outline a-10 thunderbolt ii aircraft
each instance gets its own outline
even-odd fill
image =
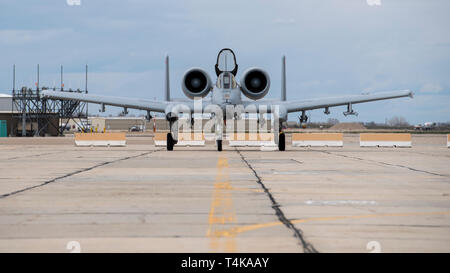
[[[285,150],[285,136],[282,129],[282,123],[287,120],[288,113],[301,112],[300,122],[305,122],[307,117],[304,111],[323,108],[325,114],[330,114],[329,107],[347,105],[347,110],[343,115],[358,115],[351,106],[355,104],[373,101],[413,96],[412,92],[408,90],[381,92],[376,93],[301,100],[286,100],[286,86],[285,57],[282,58],[282,75],[281,96],[280,100],[261,100],[269,92],[270,84],[270,78],[267,72],[261,68],[253,67],[248,69],[240,76],[240,85],[236,79],[238,68],[234,52],[228,48],[224,48],[219,52],[215,66],[215,71],[217,78],[214,84],[206,71],[196,67],[188,69],[183,75],[181,83],[182,90],[189,100],[171,100],[169,85],[169,69],[168,56],[166,57],[165,78],[165,100],[155,100],[115,97],[87,94],[54,91],[46,90],[42,92],[43,97],[65,100],[82,101],[101,105],[101,111],[105,111],[105,105],[123,107],[126,114],[128,108],[147,111],[147,119],[151,118],[150,112],[159,112],[164,113],[170,125],[170,131],[167,135],[167,150],[172,150],[178,139],[178,131],[177,122],[182,113],[191,114],[191,120],[198,109],[202,113],[211,113],[215,120],[215,135],[218,152],[222,150],[222,132],[223,124],[228,119],[238,119],[242,113],[256,113],[260,118],[264,114],[272,114],[271,122],[275,121],[276,130],[272,129],[275,135],[274,139],[280,151]],[[199,106],[197,98],[203,98]],[[210,98],[204,98],[210,93]],[[242,94],[247,98],[243,99]]]

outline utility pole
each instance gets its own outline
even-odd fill
[[[85,93],[88,94],[88,65],[86,64],[85,80]],[[89,103],[86,103],[86,118],[88,118],[88,107]]]
[[[15,89],[15,63],[13,66],[13,95],[14,97]]]
[[[62,92],[64,88],[63,79],[63,65],[61,65],[60,74],[60,89]]]
[[[36,90],[39,91],[39,75],[40,77],[39,72],[40,72],[39,69],[39,63],[37,66],[37,81]]]

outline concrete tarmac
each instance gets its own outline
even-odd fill
[[[288,139],[287,152],[261,151],[257,148],[234,148],[224,145],[224,152],[217,152],[213,143],[202,147],[177,147],[171,152],[155,147],[150,137],[128,137],[128,147],[74,147],[73,138],[7,138],[0,140],[0,252],[67,252],[80,250],[84,252],[371,252],[450,252],[450,149],[446,147],[446,135],[413,135],[413,148],[359,148],[357,133],[344,136],[344,148],[292,148]]]

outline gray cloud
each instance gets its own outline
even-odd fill
[[[0,44],[7,45],[14,45],[12,46],[21,45],[32,44],[34,45],[38,43],[47,42],[45,43],[51,42],[57,39],[62,36],[72,35],[73,31],[74,30],[67,28],[63,29],[55,29],[33,30],[20,30],[12,29],[0,30]]]
[[[125,90],[128,96],[162,98],[164,54],[171,55],[171,83],[174,96],[184,96],[179,88],[181,73],[191,66],[202,66],[213,75],[213,66],[217,52],[221,47],[231,47],[236,51],[240,68],[259,66],[268,70],[274,84],[269,96],[278,98],[280,82],[280,56],[287,55],[288,98],[297,99],[409,88],[416,92],[416,99],[374,103],[356,106],[361,116],[345,119],[384,121],[385,116],[402,115],[413,123],[425,120],[447,120],[450,90],[450,34],[449,1],[394,0],[384,1],[381,6],[369,6],[366,1],[264,0],[228,1],[227,5],[211,0],[179,1],[148,1],[142,0],[120,1],[82,1],[81,6],[68,6],[64,0],[20,1],[5,0],[0,5],[0,89],[7,93],[11,88],[11,67],[16,62],[18,69],[18,83],[32,85],[35,77],[35,64],[40,63],[43,81],[58,82],[59,65],[63,64],[67,72],[76,75],[83,72],[84,64],[88,63],[92,74],[92,90],[99,94],[118,95]],[[325,120],[329,117],[316,110],[313,114],[314,120]],[[335,109],[332,113],[342,121],[341,109]],[[76,76],[71,83],[77,85]]]
[[[420,92],[431,93],[438,93],[442,91],[443,91],[443,89],[439,84],[433,83],[426,83],[428,84],[424,84],[420,89]]]
[[[367,4],[370,6],[381,6],[381,0],[366,0]]]

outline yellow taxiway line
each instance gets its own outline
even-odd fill
[[[450,211],[439,211],[437,212],[423,212],[401,213],[370,214],[362,215],[341,216],[319,217],[308,218],[294,220],[290,221],[294,224],[313,222],[342,220],[353,219],[377,218],[382,217],[396,217],[419,216],[446,215],[450,215]],[[236,227],[226,230],[216,231],[215,236],[224,237],[235,237],[237,234],[254,230],[276,226],[283,225],[283,223],[278,221],[270,222],[258,224]]]
[[[236,222],[232,198],[232,191],[233,189],[229,177],[229,166],[227,156],[222,156],[218,158],[217,167],[217,173],[214,186],[210,211],[208,220],[209,224],[208,230],[206,236],[210,238],[210,249],[215,252],[236,252],[236,244],[234,239],[234,235],[230,236],[221,236],[222,232],[227,228],[223,225]]]

